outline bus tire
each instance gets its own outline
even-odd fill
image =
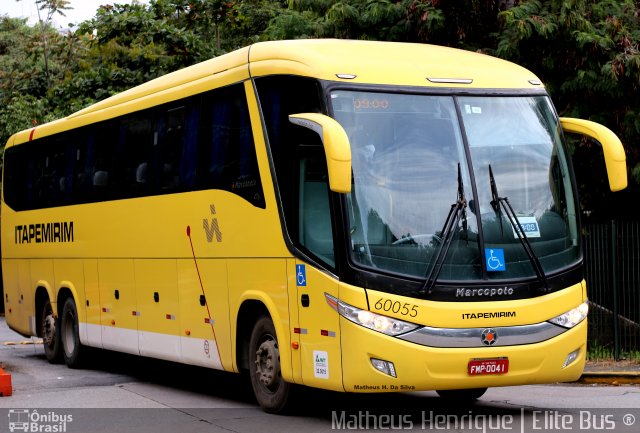
[[[471,403],[481,397],[487,390],[487,388],[472,388],[470,389],[444,390],[438,390],[436,391],[440,397],[444,399],[453,401]]]
[[[64,303],[61,320],[60,338],[62,343],[62,349],[64,360],[67,366],[71,368],[76,368],[80,366],[81,360],[82,345],[79,336],[79,326],[77,310],[75,302],[73,298],[69,296]]]
[[[264,411],[270,413],[279,413],[284,411],[288,401],[291,385],[284,380],[281,373],[279,348],[274,325],[270,317],[262,316],[257,320],[252,332],[249,344],[249,367],[251,383],[256,399]]]
[[[43,307],[42,313],[41,330],[46,359],[53,364],[60,363],[62,359],[62,354],[60,332],[60,320],[54,314],[50,300],[48,298]]]

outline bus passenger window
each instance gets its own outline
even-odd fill
[[[161,115],[158,121],[156,135],[154,145],[154,154],[157,155],[156,170],[158,174],[161,190],[169,192],[178,190],[180,186],[180,165],[182,160],[185,137],[185,121],[186,109],[184,105],[178,107],[169,109]]]
[[[178,168],[179,178],[179,183],[182,189],[191,189],[195,186],[196,176],[197,149],[199,137],[199,127],[201,115],[200,108],[200,96],[193,98],[192,103],[188,106],[184,121],[183,143],[180,150],[180,153],[175,157],[180,159],[174,162]]]
[[[201,130],[202,139],[199,143],[198,156],[198,182],[205,187],[229,191],[245,199],[255,206],[261,208],[266,208],[262,188],[244,88],[240,84],[225,88],[214,90],[203,95]]]
[[[119,129],[119,136],[117,142],[117,151],[119,163],[115,165],[117,172],[114,180],[118,190],[116,194],[120,197],[127,197],[145,195],[149,190],[150,186],[146,179],[151,175],[144,168],[144,164],[148,164],[151,157],[151,150],[156,138],[152,128],[152,112],[148,110],[132,116],[123,118],[120,122]]]

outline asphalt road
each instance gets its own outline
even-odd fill
[[[493,431],[531,432],[538,431],[640,431],[640,386],[613,386],[570,384],[537,385],[491,389],[473,406],[441,400],[435,392],[365,395],[344,394],[315,390],[299,390],[293,412],[285,416],[266,414],[257,406],[246,378],[239,375],[97,350],[86,369],[72,370],[63,365],[51,365],[45,360],[43,346],[9,331],[2,317],[0,321],[0,365],[12,376],[13,396],[0,398],[0,432],[16,431],[85,432],[187,433],[196,432],[318,432],[361,429],[482,432]]]

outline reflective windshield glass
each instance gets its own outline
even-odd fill
[[[498,196],[507,198],[543,269],[548,273],[575,263],[579,257],[576,207],[566,154],[560,140],[558,123],[548,98],[541,97],[462,97],[458,99],[470,149],[478,192],[478,203],[470,203],[470,207],[480,214],[487,257],[486,268],[491,278],[529,277],[534,275],[529,258],[522,247],[514,227],[503,211],[494,209],[489,170],[491,165]]]
[[[532,263],[504,212],[494,210],[488,171],[491,164],[499,197],[506,197],[516,213],[517,219],[546,273],[574,263],[579,255],[575,208],[566,156],[560,142],[557,122],[547,97],[460,97],[363,92],[340,90],[331,94],[334,115],[348,133],[352,149],[353,189],[346,199],[352,260],[361,266],[385,272],[427,278],[436,266],[438,281],[536,277]],[[471,161],[467,162],[461,124],[467,136]],[[457,221],[449,230],[442,230],[451,216]],[[477,196],[471,186],[471,172],[475,175]],[[455,206],[461,197],[469,206]]]
[[[470,194],[469,180],[459,122],[452,97],[336,91],[331,94],[336,118],[345,128],[349,136],[352,149],[353,187],[348,199],[351,242],[353,259],[359,264],[391,272],[423,277],[428,274],[432,259],[441,243],[442,229],[449,213],[458,196],[458,163],[462,170],[461,187]],[[443,278],[454,278],[454,270],[459,277],[472,271],[479,263],[476,239],[476,222],[469,219],[466,231],[454,229],[455,238],[452,242],[450,257],[441,274]]]

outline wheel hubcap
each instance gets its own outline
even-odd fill
[[[278,384],[279,364],[279,353],[276,342],[270,339],[261,343],[256,353],[256,358],[255,362],[256,366],[256,375],[259,381],[265,386],[270,388]]]
[[[56,328],[55,320],[52,314],[48,314],[44,319],[43,324],[43,342],[47,345],[51,345],[54,340],[55,336]]]

